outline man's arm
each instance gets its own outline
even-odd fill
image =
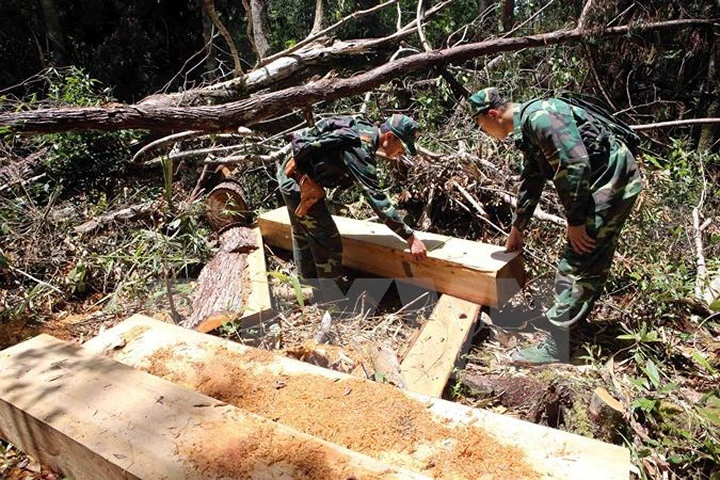
[[[413,230],[403,222],[387,195],[380,187],[377,175],[375,156],[369,153],[362,148],[355,148],[344,151],[343,160],[352,176],[361,187],[364,195],[372,208],[381,220],[386,225],[396,234],[405,240],[411,253],[415,260],[421,260],[427,257],[427,249],[423,242],[415,236]]]
[[[558,192],[565,195],[566,216],[568,221],[568,240],[577,254],[589,253],[595,248],[595,241],[588,235],[585,227],[592,199],[590,187],[591,166],[588,152],[583,142],[569,106],[563,103],[555,102],[552,107],[540,110],[531,114],[528,124],[547,161],[555,171],[554,180]]]
[[[516,207],[513,213],[512,226],[522,233],[529,222],[540,199],[546,180],[540,169],[536,158],[531,155],[525,154],[522,169],[518,191],[518,199]]]

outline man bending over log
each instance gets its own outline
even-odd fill
[[[547,98],[516,104],[503,98],[495,88],[485,88],[470,97],[471,112],[481,130],[492,138],[503,139],[512,134],[515,145],[524,153],[517,203],[506,248],[511,251],[519,249],[523,246],[523,233],[540,198],[546,180],[552,180],[565,210],[567,219],[567,244],[557,267],[554,304],[545,314],[551,325],[549,336],[542,342],[519,351],[513,356],[516,363],[537,364],[569,361],[569,333],[573,325],[587,317],[605,285],[619,236],[642,187],[637,165],[628,145],[633,134],[628,127],[587,102],[583,109],[570,99]]]
[[[284,162],[278,172],[280,190],[289,211],[292,230],[293,253],[299,276],[308,283],[333,299],[331,292],[337,291],[336,284],[344,292],[342,281],[342,243],[340,235],[324,200],[324,188],[347,188],[354,184],[359,185],[373,210],[392,231],[405,240],[415,260],[422,260],[428,255],[424,243],[415,237],[412,229],[403,222],[384,191],[380,188],[377,172],[376,151],[381,150],[386,157],[394,159],[406,153],[415,154],[416,122],[408,116],[396,114],[390,117],[378,128],[364,118],[345,116],[334,117],[321,120],[314,127],[296,132],[292,136],[293,156]]]

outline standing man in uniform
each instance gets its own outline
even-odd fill
[[[559,262],[555,282],[555,302],[545,314],[551,325],[550,333],[544,341],[516,352],[513,358],[516,363],[539,364],[569,361],[569,333],[573,325],[587,317],[605,285],[621,231],[642,188],[642,184],[634,157],[622,139],[613,134],[608,125],[584,109],[556,98],[538,99],[518,105],[503,98],[496,88],[486,88],[472,95],[469,100],[472,114],[481,130],[489,136],[502,140],[511,134],[516,147],[524,154],[517,203],[506,248],[511,252],[522,248],[525,229],[539,200],[546,181],[552,180],[565,210],[567,221],[567,244]]]
[[[415,260],[423,260],[427,254],[425,245],[402,220],[378,182],[376,152],[381,149],[386,157],[394,159],[406,153],[415,154],[416,122],[408,116],[396,114],[386,120],[379,128],[363,118],[344,116],[322,119],[314,127],[294,133],[292,138],[293,156],[284,162],[278,172],[278,180],[282,196],[288,208],[292,230],[293,253],[299,276],[312,286],[318,288],[326,300],[334,300],[333,292],[339,287],[344,291],[342,283],[342,243],[340,235],[323,198],[325,188],[347,188],[354,184],[359,185],[368,202],[383,223],[405,241]]]

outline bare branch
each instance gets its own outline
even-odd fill
[[[707,185],[705,178],[704,166],[702,160],[699,161],[700,172],[703,183],[702,191],[697,206],[692,211],[693,226],[696,251],[696,260],[697,268],[695,286],[695,298],[700,301],[704,301],[705,291],[708,285],[708,274],[705,261],[703,244],[702,239],[703,229],[700,223],[700,217],[706,195]]]
[[[456,188],[465,198],[477,211],[481,216],[487,218],[488,214],[478,200],[471,196],[468,191],[464,188],[457,182],[457,181],[453,180],[449,183]]]
[[[592,7],[593,0],[587,0],[584,6],[580,16],[578,20],[577,27],[578,30],[584,30],[588,15]]]
[[[416,14],[416,19],[418,35],[423,46],[426,52],[432,51],[433,49],[426,37],[423,24],[424,16],[424,11],[423,0],[418,0]]]
[[[660,128],[685,125],[704,124],[720,123],[720,118],[701,118],[699,119],[691,119],[661,122],[649,124],[635,125],[631,126],[632,130],[640,131]]]
[[[228,45],[233,59],[235,76],[241,76],[243,73],[238,52],[233,40],[230,34],[218,16],[214,4],[214,0],[204,0],[204,5],[208,15],[211,20],[223,37]]]
[[[387,1],[365,10],[359,10],[347,16],[330,26],[318,32],[312,32],[308,37],[289,48],[283,51],[273,55],[271,55],[262,60],[261,65],[265,65],[277,59],[288,55],[311,43],[321,37],[338,29],[350,21],[376,12],[398,2],[400,0],[387,0]]]
[[[197,131],[185,131],[163,137],[149,143],[136,152],[132,158],[131,163],[136,162],[149,151],[159,146],[183,140],[202,137],[207,135],[207,132]],[[226,138],[245,138],[250,135],[244,134],[222,134],[217,137]]]
[[[566,220],[561,217],[551,214],[537,207],[533,213],[533,217],[554,223],[558,225],[566,227],[567,223]],[[501,198],[507,203],[516,208],[517,203],[517,199],[513,196],[502,192],[498,192]]]

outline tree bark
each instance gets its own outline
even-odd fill
[[[252,229],[244,227],[236,227],[228,230],[222,234],[220,240],[222,245],[220,251],[202,270],[198,279],[197,285],[193,293],[192,306],[193,310],[192,315],[181,323],[182,327],[203,331],[209,331],[211,327],[205,328],[205,324],[216,326],[242,315],[246,306],[248,295],[253,286],[249,277],[247,257],[249,253],[259,248],[256,234]]]
[[[706,113],[706,117],[710,118],[718,116],[718,112],[720,112],[720,81],[717,70],[718,52],[718,42],[713,35],[710,58],[707,72],[706,89],[706,99],[711,100]],[[718,129],[717,124],[706,124],[702,127],[698,145],[698,150],[709,150],[714,144],[717,138],[717,133]]]
[[[268,19],[267,4],[267,0],[242,0],[248,16],[248,34],[251,44],[259,62],[269,53],[270,49],[268,38],[269,24]]]
[[[211,79],[216,78],[214,73],[216,70],[218,65],[215,57],[213,54],[213,24],[206,8],[202,8],[202,16],[203,36],[205,43],[206,58],[205,59],[205,71],[210,74]]]
[[[502,15],[501,19],[503,31],[508,33],[512,28],[514,21],[514,0],[503,0],[502,11]]]
[[[314,23],[310,33],[311,35],[316,33],[322,30],[326,25],[325,19],[326,11],[326,6],[327,0],[316,0]]]
[[[54,0],[41,0],[41,5],[47,31],[51,46],[48,56],[51,65],[60,66],[67,64],[67,50],[63,32],[60,25],[58,12],[55,6]]]
[[[614,27],[600,31],[560,30],[545,34],[513,38],[504,38],[463,45],[449,49],[422,53],[396,60],[354,77],[339,79],[324,79],[304,85],[273,92],[218,106],[178,107],[157,106],[150,104],[129,105],[113,104],[103,107],[91,107],[52,109],[0,114],[0,125],[7,126],[17,132],[47,133],[85,129],[111,130],[124,129],[226,131],[234,130],[239,126],[250,126],[295,107],[303,107],[317,102],[338,99],[362,93],[400,76],[453,62],[467,61],[478,56],[578,41],[589,33],[595,36],[622,36],[630,32],[651,31],[691,25],[713,24],[708,20],[678,20],[640,25]]]

